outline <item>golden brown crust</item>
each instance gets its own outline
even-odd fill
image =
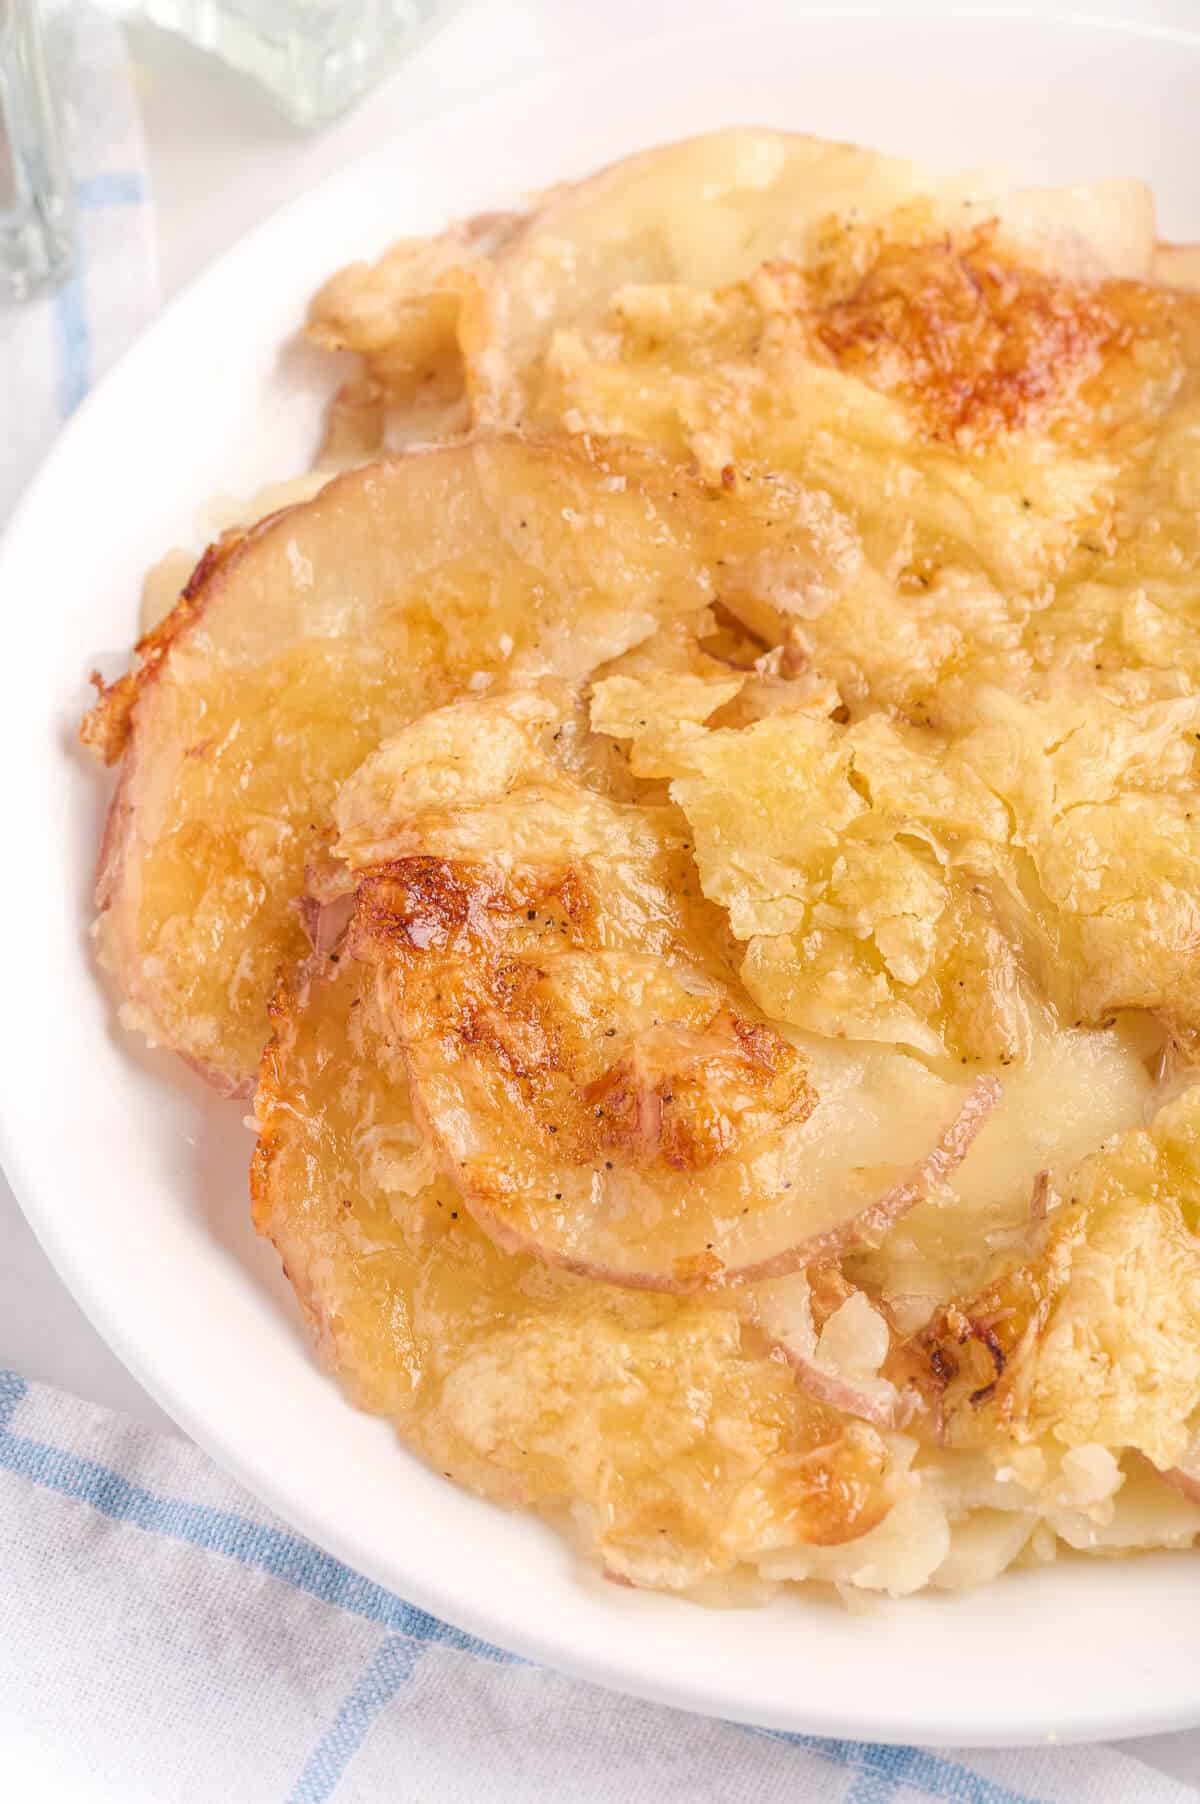
[[[658,1161],[678,1172],[703,1172],[734,1151],[743,1137],[742,1118],[769,1098],[786,1119],[804,1119],[817,1103],[803,1058],[763,1024],[749,1022],[727,1007],[719,1008],[701,1032],[644,1037],[639,1046],[586,1085],[581,1094],[589,1131],[579,1153],[586,1159],[612,1151],[633,1166],[651,1167]]]
[[[978,229],[965,244],[956,244],[947,236],[923,243],[888,245],[849,295],[816,305],[811,320],[816,339],[836,365],[910,401],[930,437],[966,446],[1037,425],[1050,417],[1111,354],[1125,347],[1129,333],[1107,303],[1104,289],[1093,290],[1022,263],[996,245],[993,229]]]
[[[215,594],[215,579],[248,535],[241,529],[230,530],[206,548],[172,610],[135,644],[131,669],[109,685],[94,671],[90,679],[98,692],[98,700],[84,717],[79,730],[80,741],[109,767],[120,760],[126,751],[132,730],[132,716],[138,701],[157,676],[174,643],[193,625]]]
[[[395,1158],[395,1145],[409,1146],[404,1080],[369,1008],[363,968],[326,961],[282,980],[272,1004],[273,1035],[263,1057],[256,1108],[260,1131],[252,1175],[254,1223],[276,1245],[324,1357],[362,1405],[393,1417],[401,1436],[441,1471],[488,1495],[556,1515],[568,1507],[609,1572],[625,1583],[685,1586],[734,1566],[764,1545],[835,1547],[862,1537],[888,1514],[902,1485],[883,1437],[796,1389],[788,1370],[742,1329],[735,1308],[589,1285],[501,1251],[475,1227],[450,1189]]]
[[[647,1006],[626,1019],[619,988],[605,988],[621,935],[602,900],[606,871],[577,865],[501,873],[493,867],[419,855],[370,869],[361,878],[349,943],[353,955],[380,968],[384,1006],[409,1055],[418,1107],[441,1088],[440,1071],[469,1071],[481,1104],[494,1082],[506,1098],[514,1147],[524,1131],[531,1137],[527,1156],[546,1165],[540,1177],[525,1172],[520,1152],[509,1159],[498,1145],[482,1157],[443,1154],[481,1223],[507,1246],[532,1245],[526,1221],[529,1183],[567,1186],[576,1174],[592,1172],[592,1187],[616,1186],[625,1172],[652,1185],[732,1169],[764,1134],[804,1122],[817,1102],[802,1056],[769,1027],[737,1012],[696,966],[679,990],[668,963],[655,971],[643,956],[628,961],[627,991],[649,986],[657,1012],[651,1022]],[[687,1288],[721,1270],[721,1261],[703,1246],[703,1220],[695,1249],[673,1256],[662,1273],[634,1271],[627,1281],[668,1289]],[[582,1221],[579,1249],[547,1242],[541,1253],[575,1270],[598,1270]],[[572,1012],[606,995],[605,1027]],[[579,1004],[555,985],[560,982],[581,984]]]
[[[1020,1352],[1036,1344],[1070,1276],[1073,1256],[1086,1233],[1086,1217],[1077,1207],[1062,1210],[1047,1230],[1039,1257],[1010,1267],[977,1296],[954,1300],[938,1310],[931,1322],[905,1347],[899,1349],[888,1371],[896,1382],[914,1384],[940,1422],[965,1422],[984,1404],[992,1404],[997,1414],[1004,1414],[1016,1377],[1015,1361]]]
[[[381,945],[417,976],[427,958],[475,942],[482,981],[441,1024],[449,1059],[468,1048],[494,1058],[520,1083],[530,1104],[540,1106],[558,1095],[561,1079],[576,1086],[568,1051],[534,994],[544,972],[500,951],[501,916],[551,917],[576,946],[603,949],[588,879],[578,867],[502,879],[491,869],[418,856],[371,869],[359,884],[351,943],[358,956],[377,961]],[[581,1108],[571,1112],[573,1154],[582,1163],[613,1154],[634,1168],[662,1165],[679,1172],[705,1171],[737,1148],[749,1110],[768,1107],[783,1120],[804,1120],[817,1102],[801,1055],[769,1028],[718,1004],[701,1031],[654,1029],[577,1090]]]

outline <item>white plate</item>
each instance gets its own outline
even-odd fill
[[[1138,173],[1154,182],[1167,235],[1200,235],[1200,164],[1192,153],[1200,45],[1195,36],[1030,20],[865,20],[841,16],[655,42],[422,122],[281,215],[218,264],[162,317],[76,417],[14,521],[0,563],[0,595],[11,648],[0,725],[10,865],[0,892],[6,959],[5,1031],[0,1048],[0,1154],[36,1232],[84,1308],[149,1390],[225,1466],[311,1538],[424,1607],[485,1638],[599,1682],[695,1710],[816,1733],[966,1745],[1148,1733],[1200,1722],[1200,1671],[1193,1656],[1200,1560],[1163,1554],[1120,1564],[1063,1563],[960,1598],[924,1597],[852,1616],[829,1602],[794,1595],[761,1612],[714,1613],[606,1585],[581,1571],[554,1535],[455,1490],[397,1447],[387,1426],[352,1411],[312,1363],[274,1257],[249,1229],[240,1110],[214,1100],[170,1060],[135,1047],[118,1032],[89,962],[84,925],[104,788],[74,745],[90,664],[113,669],[133,633],[140,572],[167,545],[192,538],[198,503],[304,469],[314,444],[320,399],[311,365],[281,348],[318,281],[343,261],[648,143],[729,122],[798,127],[957,165],[1001,161],[1032,182]]]

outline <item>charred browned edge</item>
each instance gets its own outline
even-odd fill
[[[371,958],[383,947],[406,966],[469,936],[476,956],[478,981],[454,997],[454,1020],[444,1024],[461,1044],[483,1048],[523,1086],[532,1105],[545,1082],[563,1073],[561,1048],[530,995],[540,975],[535,962],[509,955],[488,930],[488,917],[532,918],[548,906],[570,927],[572,944],[586,943],[594,906],[586,878],[574,865],[502,878],[492,867],[425,855],[395,860],[366,872],[360,883],[350,944],[358,957]],[[619,1059],[582,1091],[586,1127],[572,1149],[582,1161],[614,1151],[632,1163],[644,1164],[660,1157],[674,1170],[706,1170],[727,1154],[738,1135],[737,1120],[697,1090],[698,1071],[723,1064],[736,1072],[738,1086],[762,1093],[780,1089],[780,1119],[803,1120],[817,1104],[803,1057],[767,1025],[746,1019],[718,1003],[706,1028],[712,1045],[683,1048],[670,1068],[645,1070],[634,1053]]]
[[[1073,1251],[1086,1230],[1086,1210],[1076,1205],[1058,1211],[1040,1237],[1040,1246],[1032,1258],[1011,1265],[972,1299],[951,1301],[936,1312],[930,1323],[891,1357],[885,1370],[895,1383],[913,1385],[939,1418],[950,1421],[955,1411],[974,1411],[994,1401],[1002,1406],[1015,1359],[1043,1331],[1069,1275]]]
[[[485,933],[488,914],[518,913],[554,901],[562,914],[580,934],[585,931],[593,906],[586,882],[574,865],[506,874],[487,863],[421,854],[391,860],[371,867],[359,874],[355,913],[351,928],[351,947],[355,955],[369,961],[378,946],[405,957],[441,950],[462,932]]]
[[[370,868],[360,875],[350,936],[352,954],[371,963],[381,948],[404,957],[432,949],[441,950],[480,916],[480,911],[503,896],[503,885],[489,868],[426,855],[396,859]]]
[[[848,293],[815,298],[806,274],[787,264],[767,264],[782,299],[807,317],[815,340],[832,362],[887,390],[898,388],[910,398],[931,438],[960,443],[1016,431],[1044,417],[1100,368],[1106,358],[1127,348],[1132,331],[1117,303],[1123,283],[1090,286],[1024,263],[997,242],[998,224],[994,220],[976,227],[965,241],[955,242],[949,235],[881,244],[874,261]]]
[[[839,1426],[836,1440],[814,1449],[808,1457],[813,1469],[798,1510],[804,1525],[804,1543],[816,1546],[837,1546],[860,1538],[884,1520],[896,1501],[895,1484],[889,1482],[890,1459],[886,1445],[875,1429],[829,1409],[830,1420]],[[802,1457],[801,1472],[809,1476]]]
[[[1015,1315],[997,1322],[979,1302],[964,1308],[949,1304],[918,1340],[918,1385],[923,1380],[927,1401],[933,1389],[943,1398],[955,1385],[972,1407],[977,1407],[995,1396],[1012,1354],[1028,1326],[1028,1318],[1020,1320],[1020,1333],[1010,1336],[1003,1332],[1005,1320],[1017,1321]]]
[[[595,1108],[595,1123],[584,1152],[616,1150],[632,1163],[646,1163],[660,1157],[673,1171],[698,1172],[711,1168],[730,1152],[738,1140],[738,1123],[719,1103],[705,1094],[701,1073],[722,1065],[735,1067],[738,1082],[762,1094],[781,1085],[776,1110],[780,1123],[803,1121],[813,1112],[817,1099],[804,1058],[767,1025],[746,1020],[726,1005],[719,1005],[702,1033],[713,1038],[710,1048],[682,1054],[670,1067],[652,1073],[643,1068],[635,1054],[620,1058],[583,1091],[583,1102]]]
[[[173,608],[160,623],[136,641],[133,666],[110,686],[94,671],[90,680],[99,692],[97,701],[84,717],[80,727],[80,741],[110,766],[122,757],[129,739],[133,709],[142,691],[154,678],[174,642],[194,622],[207,603],[212,580],[246,538],[245,531],[235,530],[225,533],[205,550]]]
[[[419,968],[429,954],[439,955],[452,945],[470,946],[463,967],[468,976],[443,997],[439,983],[440,1014],[435,1010],[438,1031],[451,1047],[482,1049],[515,1080],[533,1108],[562,1071],[561,1051],[551,1024],[544,1023],[532,995],[541,975],[536,966],[505,951],[502,921],[536,917],[549,906],[572,927],[577,943],[584,938],[593,907],[585,884],[573,866],[504,875],[488,864],[418,855],[374,867],[361,876],[349,938],[352,955],[367,963],[385,960],[412,973],[418,986],[424,981]]]

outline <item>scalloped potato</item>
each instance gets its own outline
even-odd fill
[[[613,1580],[714,1602],[761,1601],[789,1581],[895,1594],[979,1584],[1058,1555],[1191,1547],[1200,1531],[1200,298],[1195,247],[1156,245],[1151,197],[1137,182],[1018,192],[992,173],[953,175],[803,135],[739,128],[644,152],[510,213],[482,216],[333,275],[309,308],[308,340],[359,363],[332,406],[320,465],[338,480],[223,534],[83,723],[83,739],[120,773],[101,856],[96,944],[131,1026],[254,1102],[253,1222],[276,1246],[326,1365],[446,1477],[554,1523]]]
[[[1048,1011],[1065,1022],[1097,1024],[1117,1009],[1150,1008],[1185,1038],[1200,1026],[1194,883],[1200,869],[1200,809],[1196,809],[1200,697],[1124,705],[1098,685],[1089,691],[1027,702],[982,685],[974,694],[975,725],[957,737],[932,733],[875,714],[844,726],[800,709],[735,727],[706,728],[696,715],[719,708],[722,690],[696,677],[682,694],[676,677],[662,683],[618,677],[595,685],[592,718],[633,743],[636,768],[670,780],[670,792],[695,834],[696,860],[706,895],[727,909],[745,984],[768,1015],[835,1037],[892,1040],[960,1060],[1009,1063],[1025,1052]],[[637,762],[648,736],[652,765]]]
[[[306,865],[320,850],[340,783],[384,737],[435,703],[509,675],[556,673],[578,680],[674,615],[703,606],[712,581],[684,512],[639,480],[655,472],[637,459],[594,461],[570,447],[498,440],[476,446],[424,452],[341,476],[310,501],[228,534],[205,555],[172,612],[139,642],[131,672],[105,688],[83,727],[85,741],[122,771],[107,830],[98,889],[99,957],[123,985],[128,1020],[239,1091],[251,1086],[263,1043],[267,1005],[278,966],[303,954],[304,939],[297,911]]]
[[[883,1518],[902,1488],[906,1454],[868,1425],[841,1416],[799,1390],[766,1349],[747,1344],[734,1300],[649,1295],[572,1276],[524,1254],[504,1252],[474,1224],[453,1188],[423,1157],[403,1066],[370,1004],[369,967],[327,968],[278,1001],[257,1101],[261,1133],[253,1173],[255,1221],[276,1243],[321,1346],[358,1402],[394,1416],[402,1433],[440,1469],[501,1502],[536,1508],[565,1523],[608,1572],[630,1582],[681,1589],[730,1572],[764,1546],[830,1545],[857,1537]]]

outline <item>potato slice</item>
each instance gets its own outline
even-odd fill
[[[980,1291],[1008,1261],[1027,1252],[1048,1210],[1068,1192],[1073,1171],[1094,1149],[1142,1124],[1153,1114],[1162,1093],[1156,1078],[1164,1035],[1149,1017],[1127,1012],[1104,1028],[1060,1030],[1038,1036],[1024,1062],[1003,1069],[1003,1091],[964,1167],[954,1176],[950,1190],[936,1189],[909,1211],[878,1250],[853,1254],[846,1272],[895,1311],[904,1334],[927,1322],[939,1304]]]
[[[315,1331],[321,1353],[359,1404],[394,1418],[401,1436],[443,1473],[491,1498],[567,1520],[612,1577],[675,1589],[727,1571],[768,1547],[831,1546],[862,1536],[889,1511],[902,1482],[885,1438],[799,1392],[788,1368],[746,1340],[736,1305],[646,1295],[582,1280],[496,1246],[462,1209],[451,1186],[432,1177],[394,1048],[374,1024],[364,967],[343,963],[278,996],[256,1104],[261,1129],[253,1176],[255,1223],[275,1244]]]
[[[402,356],[413,372],[451,351],[455,341],[453,310],[472,267],[494,255],[512,235],[521,217],[511,213],[478,215],[455,225],[435,238],[398,240],[374,264],[352,263],[328,279],[311,302],[305,333],[310,341],[327,349]]]
[[[479,314],[464,319],[469,379],[477,421],[488,425],[536,422],[542,361],[556,332],[598,324],[622,287],[674,283],[705,290],[743,279],[768,259],[808,264],[825,254],[831,221],[850,221],[861,231],[886,214],[924,200],[936,222],[966,229],[998,215],[1011,222],[1011,233],[1060,270],[1088,278],[1146,275],[1154,236],[1152,199],[1142,183],[1110,182],[1086,188],[1008,193],[1004,181],[978,173],[940,177],[904,159],[796,133],[735,127],[642,152],[561,190],[517,230],[495,259]]]
[[[844,1048],[800,1048],[757,1015],[729,973],[723,916],[699,895],[686,824],[671,806],[608,798],[569,775],[556,755],[564,734],[547,699],[523,692],[431,713],[384,745],[344,787],[336,811],[341,833],[334,852],[355,865],[358,887],[349,950],[378,971],[374,1006],[402,1053],[437,1159],[484,1227],[506,1247],[533,1252],[550,1263],[636,1288],[685,1291],[714,1280],[791,1268],[843,1245],[873,1240],[962,1159],[993,1095],[991,1085],[970,1098],[897,1053],[871,1060]],[[809,1078],[818,1067],[828,1075],[829,1096]]]
[[[228,536],[206,554],[173,612],[140,643],[132,671],[105,690],[83,727],[84,740],[122,770],[105,837],[98,884],[100,958],[118,976],[130,1024],[186,1056],[230,1090],[251,1082],[265,1034],[265,1009],[279,965],[302,955],[305,940],[296,910],[306,863],[320,847],[338,784],[386,735],[455,693],[486,689],[501,673],[578,679],[650,633],[663,620],[702,606],[712,588],[682,507],[643,486],[637,460],[594,461],[581,450],[502,441],[408,457],[340,477],[312,501]]]
[[[638,154],[562,189],[519,230],[494,265],[481,318],[468,324],[468,371],[477,420],[487,425],[510,424],[527,416],[536,397],[539,364],[556,330],[601,319],[615,290],[629,283],[682,282],[707,287],[745,275],[767,257],[807,251],[821,219],[850,205],[893,207],[921,186],[915,164],[798,134],[739,128],[700,136]]]
[[[989,228],[951,239],[925,215],[892,217],[872,235],[846,228],[818,269],[769,262],[741,283],[706,291],[667,283],[620,288],[595,326],[560,331],[546,350],[537,415],[573,433],[613,433],[695,459],[710,482],[731,481],[748,469],[783,474],[831,499],[859,535],[872,566],[908,594],[922,592],[949,566],[983,575],[1011,600],[1036,597],[1048,581],[1100,571],[1120,543],[1151,537],[1151,521],[1142,532],[1142,492],[1177,420],[1194,415],[1194,396],[1182,379],[1196,351],[1196,325],[1182,296],[1130,283],[1081,284],[1026,260]],[[1164,483],[1171,539],[1192,529]]]
[[[401,239],[374,264],[354,263],[331,276],[311,302],[304,336],[326,350],[358,353],[362,360],[359,376],[342,387],[331,408],[321,462],[327,466],[350,465],[418,440],[436,441],[464,431],[468,418],[459,328],[461,310],[469,306],[487,262],[511,236],[521,216],[498,212],[461,221],[433,239]]]

